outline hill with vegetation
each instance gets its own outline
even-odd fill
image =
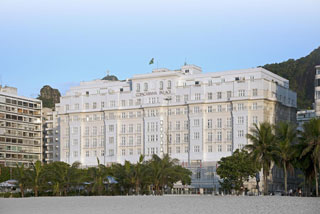
[[[40,91],[40,95],[36,98],[42,100],[43,106],[44,107],[50,108],[54,108],[56,103],[59,103],[61,95],[58,89],[54,89],[50,86],[48,85],[46,85],[42,87]]]
[[[311,109],[314,101],[314,90],[315,70],[315,66],[320,64],[320,46],[314,50],[308,55],[304,57],[300,58],[296,60],[290,59],[284,62],[279,63],[267,64],[262,67],[289,80],[290,82],[290,89],[296,92],[298,100],[297,102],[298,106],[298,109]]]

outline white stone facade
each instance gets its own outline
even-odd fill
[[[98,80],[87,82],[81,82],[79,86],[73,87],[61,98],[58,112],[60,120],[60,152],[61,160],[71,164],[75,161],[80,161],[84,166],[97,165],[97,158],[104,164],[115,162],[123,163],[126,159],[135,163],[141,154],[145,155],[147,159],[153,154],[163,155],[168,152],[173,158],[177,158],[184,164],[199,164],[214,163],[222,157],[230,155],[235,150],[249,143],[246,136],[253,124],[265,121],[275,123],[279,120],[287,120],[294,121],[296,116],[296,93],[289,90],[289,81],[262,68],[256,68],[221,72],[203,73],[200,67],[192,65],[184,65],[179,70],[157,69],[151,73],[135,75],[125,81],[118,81]]]

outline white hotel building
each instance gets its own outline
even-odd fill
[[[59,106],[60,128],[60,155],[61,161],[72,163],[79,160],[84,166],[97,165],[97,157],[104,165],[116,162],[122,163],[126,160],[137,162],[141,154],[145,155],[148,160],[154,153],[160,156],[168,152],[172,158],[178,158],[183,165],[216,166],[216,162],[222,157],[231,155],[233,151],[244,146],[249,143],[246,136],[253,124],[265,121],[275,123],[280,120],[295,121],[296,111],[296,93],[289,89],[289,81],[263,68],[256,68],[221,72],[203,73],[200,67],[193,65],[184,65],[179,70],[157,69],[153,70],[152,73],[135,75],[131,78],[124,81],[97,80],[86,82],[81,82],[79,86],[73,87],[61,98]]]

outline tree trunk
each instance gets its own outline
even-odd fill
[[[137,195],[139,195],[139,181],[137,179],[135,186],[135,190]]]
[[[319,195],[318,184],[318,175],[316,163],[314,163],[315,178],[316,186],[316,197],[320,196]]]
[[[265,168],[263,168],[263,172],[264,182],[264,195],[268,195],[268,187],[267,178],[267,174],[268,174]]]
[[[38,187],[36,186],[35,185],[34,190],[35,197],[38,197]]]
[[[284,172],[284,179],[285,191],[285,195],[287,195],[287,172],[286,163],[283,164]]]
[[[22,184],[18,185],[20,186],[21,197],[24,197],[24,189]]]

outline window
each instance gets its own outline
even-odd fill
[[[89,148],[89,143],[90,143],[88,138],[86,139],[85,140],[85,148]]]
[[[121,155],[124,156],[125,156],[126,152],[125,153],[125,149],[122,149],[121,151]]]
[[[208,95],[208,100],[212,100],[213,99],[212,92],[209,92]]]
[[[239,98],[240,97],[244,97],[245,95],[245,90],[239,90],[238,93]]]
[[[168,87],[166,88],[171,89],[172,85],[172,84],[171,80],[168,80]]]
[[[229,127],[229,129],[232,125],[232,123],[231,118],[227,118],[227,127]]]
[[[89,151],[86,151],[86,157],[89,157]]]
[[[160,90],[163,90],[164,86],[163,81],[160,81]]]
[[[232,95],[231,91],[227,91],[227,97],[228,99],[231,98],[231,93]]]
[[[129,155],[133,155],[133,149],[131,147],[129,150]]]
[[[185,153],[188,153],[189,151],[189,147],[187,146],[185,146]]]
[[[75,110],[79,110],[79,104],[77,104],[79,103],[75,104],[75,108],[74,106]]]
[[[208,86],[212,86],[213,85],[213,81],[212,80],[208,80]]]
[[[195,100],[200,100],[201,98],[201,94],[199,93],[195,93]]]
[[[258,89],[253,89],[252,92],[252,96],[258,96]]]
[[[133,124],[129,124],[129,133],[133,133]]]
[[[93,148],[95,148],[97,147],[97,139],[95,138],[93,138],[93,146],[92,144]]]
[[[200,152],[200,146],[196,145],[195,147],[194,145],[194,152]]]
[[[140,83],[137,83],[136,86],[136,92],[140,92]]]
[[[213,110],[212,106],[208,106],[207,109],[208,113],[212,113],[213,111]]]
[[[109,149],[109,156],[113,156],[114,154],[114,150],[113,149]]]
[[[104,108],[105,107],[105,103],[103,102],[101,102],[101,108]]]
[[[217,120],[217,128],[222,128],[222,120],[223,119],[219,118]]]
[[[194,109],[194,113],[200,113],[200,109],[199,106],[195,106]]]
[[[194,139],[197,140],[200,138],[200,133],[198,132],[194,132]]]
[[[227,133],[227,139],[228,141],[232,140],[232,131],[228,130]]]
[[[218,112],[222,112],[222,105],[217,105],[217,110]]]
[[[72,130],[72,134],[78,134],[78,127],[73,127]]]
[[[212,142],[213,138],[213,133],[212,132],[208,132],[208,142]]]
[[[78,144],[78,139],[73,139],[73,143],[72,144],[73,146],[77,146]]]
[[[92,132],[93,130],[93,136],[96,136],[97,134],[97,128],[98,127],[94,126]]]
[[[126,144],[126,138],[123,136],[121,139],[121,146],[125,146]]]
[[[89,103],[85,103],[85,109],[88,110],[89,108]]]
[[[70,110],[69,109],[69,105],[67,103],[66,107],[66,111]]]
[[[184,95],[184,102],[187,102],[188,100],[188,95]]]
[[[208,145],[208,152],[212,152],[212,145]]]
[[[137,145],[141,145],[141,136],[139,134],[137,137]]]
[[[180,134],[176,134],[176,144],[180,144]]]
[[[88,136],[89,134],[89,127],[85,127],[85,135]]]
[[[184,142],[188,142],[189,136],[186,132],[184,135]]]
[[[217,92],[217,99],[221,99],[222,97],[222,92]]]
[[[256,102],[252,104],[252,110],[257,110],[258,108],[258,106]]]
[[[239,138],[244,137],[244,130],[238,130],[238,136]]]
[[[238,124],[240,125],[244,124],[244,117],[243,116],[239,116],[237,119]]]
[[[114,125],[109,125],[109,132],[114,132]]]
[[[129,136],[129,146],[132,146],[133,144],[133,136]]]
[[[212,119],[208,119],[207,126],[208,128],[212,128]]]
[[[176,102],[180,102],[180,95],[176,95]]]
[[[199,126],[200,124],[200,120],[198,119],[194,119],[194,126]]]
[[[93,109],[96,109],[97,107],[97,103],[95,102],[93,102]]]
[[[253,124],[258,124],[258,117],[257,116],[253,116],[252,121]]]
[[[218,144],[218,152],[222,152],[222,145],[220,144]]]
[[[104,150],[101,150],[100,155],[103,156],[104,156]]]
[[[237,107],[238,111],[240,111],[244,110],[244,104],[243,103],[239,103],[238,105],[237,103]]]
[[[78,157],[78,151],[74,151],[73,154],[74,157]]]
[[[217,141],[220,142],[222,141],[222,133],[223,132],[219,131],[217,133]]]
[[[227,147],[227,151],[230,152],[231,152],[232,148],[232,145],[228,144]]]
[[[137,124],[137,132],[141,132],[141,124]]]
[[[176,153],[178,153],[179,155],[180,151],[180,146],[179,146],[177,147],[176,148]]]
[[[121,100],[121,106],[124,107],[126,106],[126,100]]]
[[[121,118],[124,118],[122,119],[126,118],[126,113],[124,112],[121,113]]]
[[[141,155],[141,148],[138,148],[137,150],[137,154],[140,155]]]
[[[177,131],[180,130],[180,121],[176,121],[176,129]]]
[[[111,100],[110,103],[110,107],[115,107],[116,105],[114,100]]]

